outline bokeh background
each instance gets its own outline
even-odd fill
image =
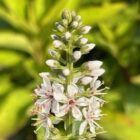
[[[36,138],[33,132],[34,128],[30,125],[32,124],[30,113],[33,104],[32,97],[33,88],[41,81],[37,73],[44,71],[49,71],[44,61],[49,58],[49,56],[47,51],[52,42],[50,37],[54,24],[60,17],[61,11],[65,9],[72,9],[82,16],[84,24],[91,25],[93,28],[89,35],[87,35],[90,41],[97,44],[96,48],[82,58],[89,60],[98,59],[103,61],[106,72],[103,77],[106,85],[110,87],[110,89],[105,97],[108,102],[105,106],[104,110],[108,115],[103,118],[101,123],[107,132],[97,137],[97,140],[140,140],[140,5],[139,1],[131,0],[0,0],[0,140],[35,140]]]

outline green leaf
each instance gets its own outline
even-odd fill
[[[0,53],[0,60],[1,64],[0,62],[0,68],[13,66],[19,63],[23,58],[23,57],[15,52],[11,51],[7,51],[1,50]]]
[[[105,23],[101,23],[97,26],[99,26],[101,32],[109,42],[112,42],[114,39],[114,35],[112,29],[110,29]]]
[[[106,4],[102,6],[89,7],[83,8],[79,11],[79,13],[82,17],[84,19],[84,23],[87,24],[95,24],[103,22],[101,21],[109,20],[121,11],[126,9],[126,4],[124,3],[116,3],[114,4]]]
[[[0,126],[3,126],[1,127],[0,128],[0,139],[5,138],[14,133],[19,129],[23,127],[25,125],[28,118],[27,110],[31,104],[31,100],[30,91],[26,89],[16,89],[16,90],[10,93],[1,107],[0,114]]]
[[[0,32],[0,48],[14,49],[16,50],[23,51],[29,53],[31,53],[32,50],[31,45],[29,41],[24,35],[11,32]]]
[[[10,12],[12,14],[18,17],[19,18],[25,18],[25,10],[27,2],[27,0],[19,0],[21,1],[17,0],[12,0],[12,3],[11,0],[3,0],[4,3]]]

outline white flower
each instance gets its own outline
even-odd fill
[[[52,89],[51,83],[49,79],[47,74],[46,73],[42,73],[39,75],[41,75],[43,79],[43,83],[42,83],[40,88],[39,86],[36,90],[35,88],[35,94],[40,98],[36,100],[35,105],[39,108],[44,112],[48,113],[49,115],[50,111],[50,109],[53,113],[58,112],[59,108],[59,104],[58,103],[54,98],[53,91],[53,87]]]
[[[84,26],[83,28],[82,26],[81,32],[82,34],[86,34],[91,30],[91,26]]]
[[[35,131],[36,134],[37,132],[41,127],[45,128],[45,132],[46,130],[45,135],[45,139],[47,140],[49,138],[50,134],[50,128],[54,127],[53,126],[53,125],[49,117],[48,118],[48,114],[47,114],[43,112],[38,114],[38,118],[34,119],[36,120],[36,124],[35,122],[34,126],[38,126],[36,130]]]
[[[105,91],[103,90],[108,89],[108,87],[107,87],[100,89],[97,88],[101,87],[104,83],[105,82],[101,82],[99,79],[98,81],[98,77],[94,77],[92,80],[91,84],[90,82],[91,92],[95,95],[102,95],[107,93],[102,93],[102,91]]]
[[[86,38],[81,38],[79,41],[79,42],[81,45],[85,45],[88,41],[88,39]]]
[[[47,60],[46,63],[47,65],[53,68],[58,68],[59,64],[59,62],[55,60],[51,59],[49,60]]]
[[[64,35],[65,39],[67,39],[67,40],[71,38],[71,33],[70,32],[66,32]]]
[[[101,113],[100,115],[101,111],[99,108],[98,103],[96,105],[96,102],[92,103],[94,104],[94,108],[92,108],[92,110],[85,108],[82,110],[85,120],[81,123],[79,131],[79,135],[82,135],[83,134],[85,129],[87,126],[88,124],[89,126],[90,132],[95,135],[96,135],[95,128],[96,130],[96,127],[102,128],[99,124],[94,121],[96,120],[100,120]]]
[[[81,53],[80,51],[74,51],[73,56],[75,60],[79,60],[80,59],[82,54]]]
[[[53,44],[56,48],[60,48],[63,44],[62,42],[58,40],[54,40],[53,43]]]
[[[94,78],[87,76],[86,76],[82,78],[81,81],[83,85],[85,85],[89,84],[92,80]]]
[[[76,85],[73,84],[69,85],[68,84],[67,92],[67,96],[62,92],[64,92],[63,88],[64,89],[62,85],[60,86],[62,87],[58,86],[58,88],[54,90],[54,96],[56,100],[62,104],[63,104],[60,108],[59,113],[56,113],[56,116],[60,117],[64,116],[70,111],[72,111],[72,116],[77,120],[81,120],[82,118],[82,114],[79,108],[77,107],[80,106],[80,107],[87,106],[88,104],[88,99],[84,97],[82,97],[76,100],[75,97],[76,94],[78,94],[78,87]]]
[[[65,76],[68,76],[70,73],[70,71],[67,67],[66,69],[62,69],[64,70],[62,71]]]

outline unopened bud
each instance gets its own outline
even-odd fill
[[[50,55],[54,58],[59,58],[60,56],[60,54],[54,50],[50,49],[48,50]]]
[[[59,39],[58,35],[52,34],[51,37],[53,40],[58,40]]]
[[[59,64],[59,62],[55,60],[51,59],[49,60],[47,60],[46,63],[49,67],[56,68],[58,68]]]
[[[71,33],[70,32],[66,32],[64,35],[65,39],[67,40],[71,38]]]
[[[91,26],[85,26],[81,28],[81,32],[82,34],[86,34],[91,30]]]
[[[56,22],[56,24],[55,24],[58,31],[63,32],[65,31],[64,25],[63,27],[60,23]]]
[[[86,64],[86,68],[87,66],[89,70],[99,69],[103,63],[104,62],[96,60],[94,61],[88,61]]]
[[[71,19],[71,15],[70,11],[66,10],[65,9],[62,13],[62,19],[66,19],[70,22],[72,18]]]
[[[82,46],[81,50],[83,53],[87,53],[92,50],[95,46],[96,45],[91,43],[89,44],[84,45],[86,46]]]
[[[53,43],[53,44],[56,48],[60,48],[63,44],[62,42],[58,40],[54,40]]]
[[[71,24],[72,28],[74,28],[74,29],[78,27],[78,22],[77,21],[73,21]]]
[[[100,69],[96,69],[92,71],[91,70],[91,75],[97,77],[102,76],[100,75],[104,74],[105,70],[101,68]]]
[[[75,60],[79,60],[80,59],[82,54],[81,53],[80,51],[74,51],[73,56]]]
[[[79,41],[80,45],[85,45],[88,41],[88,39],[86,38],[81,38]]]
[[[70,74],[70,70],[66,68],[67,69],[65,69],[62,71],[65,76],[68,76]]]

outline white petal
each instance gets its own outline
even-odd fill
[[[95,125],[91,122],[89,122],[90,130],[91,133],[94,134],[95,134]]]
[[[61,117],[66,115],[68,113],[69,109],[68,105],[66,104],[62,106],[61,106],[58,113],[54,114],[58,117]]]
[[[80,98],[76,101],[76,104],[79,106],[87,106],[89,103],[89,99],[85,97],[82,97]]]
[[[48,139],[50,135],[49,127],[46,126],[45,139],[45,140],[49,140]]]
[[[82,118],[82,114],[79,108],[75,106],[72,108],[72,114],[75,119],[80,121]]]
[[[73,56],[75,60],[79,60],[80,59],[82,54],[81,51],[74,51]]]
[[[49,127],[52,127],[52,123],[50,118],[47,118],[47,123]]]
[[[83,77],[81,80],[82,84],[86,85],[90,83],[91,82],[93,78],[89,76],[85,76],[87,77]]]
[[[87,108],[83,108],[82,112],[83,112],[84,117],[87,118]]]
[[[78,87],[74,84],[70,84],[72,85],[68,85],[68,92],[67,90],[69,97],[74,97],[74,95],[78,93]]]
[[[83,134],[85,129],[87,125],[87,121],[85,121],[81,123],[79,131],[79,135],[82,135]]]
[[[94,84],[94,85],[93,89],[96,90],[102,85],[101,81],[99,80],[97,80]]]
[[[54,95],[55,100],[62,103],[66,103],[68,100],[68,99],[65,95],[58,92],[59,93],[55,92],[53,93]]]
[[[91,70],[91,75],[94,76],[98,77],[102,75],[105,71],[104,69],[96,69],[92,71]]]
[[[52,103],[52,109],[51,109],[53,113],[58,113],[59,111],[59,103],[54,99]]]
[[[63,94],[64,90],[64,88],[62,84],[54,83],[53,82],[52,87],[54,92],[61,94]]]

